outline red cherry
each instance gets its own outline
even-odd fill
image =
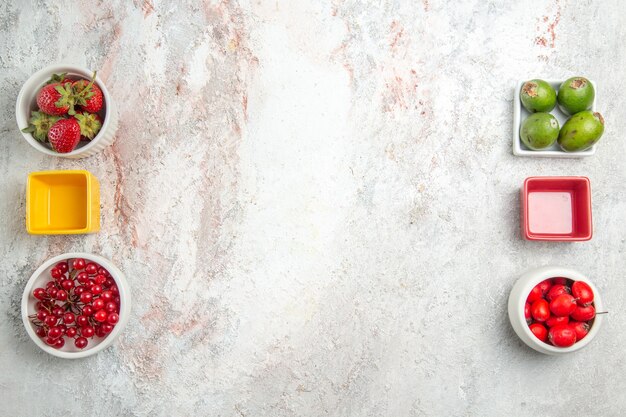
[[[552,301],[554,299],[559,295],[564,294],[568,294],[570,293],[570,289],[566,286],[561,284],[557,284],[553,286],[552,286],[548,292],[546,296],[546,297],[548,301]]]
[[[94,275],[97,273],[98,267],[95,263],[88,263],[85,268],[85,272],[90,275]]]
[[[78,337],[75,341],[75,346],[80,349],[81,349],[85,348],[88,344],[88,340],[84,337]]]
[[[93,315],[95,311],[91,305],[85,305],[82,310],[83,315],[89,316]]]
[[[529,326],[531,332],[541,341],[545,343],[548,337],[548,332],[544,325],[540,323],[534,323]]]
[[[110,273],[104,268],[103,267],[99,267],[98,270],[98,274],[104,275],[106,278],[110,277]]]
[[[547,320],[550,316],[550,311],[549,306],[547,301],[543,299],[540,299],[531,304],[531,314],[534,319],[539,322],[543,322]]]
[[[88,326],[86,326],[81,328],[81,335],[88,338],[93,336],[95,334],[95,330],[94,327]]]
[[[86,262],[84,259],[80,258],[77,258],[73,260],[72,264],[73,268],[77,270],[81,270],[85,268],[86,264]]]
[[[92,304],[93,307],[96,311],[101,310],[105,308],[105,301],[100,298],[99,298],[95,300],[94,300]]]
[[[106,311],[110,313],[118,311],[117,310],[117,304],[116,304],[113,302],[107,302],[104,308]],[[530,307],[527,303],[528,309],[528,313],[527,322],[529,319],[532,320],[530,317]]]
[[[95,331],[95,335],[99,337],[104,337],[106,334],[102,326],[96,326]]]
[[[59,279],[64,275],[62,271],[58,268],[57,267],[53,267],[50,271],[50,273],[51,277],[58,280]]]
[[[101,285],[95,284],[91,286],[91,291],[94,295],[98,295],[102,293],[102,289]]]
[[[586,283],[582,281],[577,281],[572,284],[572,295],[577,299],[577,303],[581,306],[586,306],[591,304],[594,299],[594,295],[592,290],[590,286]]]
[[[87,289],[83,286],[81,285],[74,288],[74,294],[80,297],[85,291]]]
[[[110,333],[113,329],[114,327],[115,326],[107,323],[101,326],[105,334]]]
[[[58,290],[56,293],[55,298],[60,301],[66,301],[68,298],[68,293],[64,290]]]
[[[44,310],[42,310],[37,312],[36,316],[38,320],[43,322],[46,318],[48,316],[48,312]]]
[[[73,327],[69,327],[66,332],[66,335],[71,338],[75,337],[77,333],[77,331],[76,327],[72,326]]]
[[[571,318],[577,321],[581,321],[585,322],[591,320],[595,317],[595,309],[593,305],[587,306],[577,306],[571,314]]]
[[[55,339],[61,336],[62,334],[62,329],[56,326],[52,326],[48,331],[48,337]]]
[[[80,327],[84,327],[88,325],[89,325],[89,318],[83,315],[79,315],[76,319],[76,324]]]
[[[57,324],[58,320],[59,319],[55,316],[51,314],[50,314],[45,318],[44,323],[48,326],[54,326]]]
[[[56,268],[60,270],[62,274],[68,273],[69,267],[66,260],[61,262],[59,262],[56,266]]]
[[[104,322],[108,319],[107,318],[108,315],[106,311],[101,309],[94,314],[94,319],[99,322]],[[114,314],[116,313],[111,313]]]
[[[47,291],[42,288],[37,288],[33,290],[33,295],[36,299],[43,300],[48,296],[46,292]]]
[[[527,302],[526,301],[524,308],[524,314],[527,324],[529,324],[532,322],[531,307],[529,303]]]
[[[61,286],[67,291],[71,290],[74,286],[74,281],[72,280],[67,279],[62,281],[61,282]]]
[[[567,316],[571,314],[575,310],[577,305],[575,299],[572,295],[568,294],[560,294],[550,302],[550,310],[554,315],[559,316]]]
[[[82,292],[82,294],[80,294],[80,300],[81,302],[86,304],[91,302],[93,298],[93,297],[92,293],[88,292]]]
[[[585,322],[572,322],[568,324],[574,331],[576,333],[576,337],[577,341],[579,341],[583,339],[588,333],[590,328],[589,324]]]
[[[54,338],[48,337],[45,339],[45,343],[51,346],[55,346],[56,342],[57,340],[59,340]]]
[[[107,279],[104,275],[100,274],[95,277],[94,282],[99,285],[103,285],[105,284]]]
[[[536,285],[531,291],[526,301],[531,304],[538,300],[538,299],[543,298],[549,289],[551,285],[549,280],[545,280]]]
[[[59,318],[63,316],[65,311],[62,307],[57,306],[52,309],[52,314]]]
[[[545,321],[546,325],[551,328],[557,325],[566,324],[568,324],[569,320],[569,316],[563,316],[559,317],[555,316],[551,316],[550,318]]]
[[[46,331],[44,327],[37,327],[37,330],[36,328],[35,332],[40,338],[42,338],[46,337]]]
[[[76,278],[79,283],[84,284],[87,282],[88,282],[89,278],[88,274],[85,272],[80,272],[80,273],[76,275]]]
[[[58,349],[62,348],[63,347],[65,343],[65,339],[63,337],[59,337],[61,338],[58,338],[54,346]]]
[[[567,285],[567,279],[562,277],[556,277],[552,279],[553,284],[556,285]]]
[[[109,290],[105,290],[107,291],[103,291],[100,297],[100,298],[106,302],[112,301],[113,297],[113,293]]]
[[[555,346],[560,347],[568,347],[574,345],[576,341],[576,332],[568,325],[560,325],[553,327],[549,330],[548,337],[549,341]]]
[[[74,323],[74,322],[76,318],[75,314],[71,312],[66,312],[63,316],[63,321],[65,324],[69,324]]]
[[[116,313],[109,313],[107,317],[107,322],[112,325],[114,325],[118,323],[119,319],[119,315]]]

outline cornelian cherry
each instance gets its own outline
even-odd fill
[[[568,294],[570,293],[570,289],[566,286],[561,284],[556,284],[551,287],[546,296],[547,300],[551,301],[559,295],[564,294]]]
[[[576,332],[568,325],[558,325],[551,328],[548,333],[548,338],[551,343],[555,346],[560,347],[568,347],[574,345],[576,342]]]
[[[105,322],[107,319],[107,313],[105,310],[101,309],[94,314],[94,319],[99,322]],[[116,313],[111,313],[114,314]]]
[[[540,323],[534,323],[529,326],[531,331],[535,336],[536,337],[543,342],[547,342],[546,341],[548,337],[548,332],[544,325]]]
[[[80,349],[81,349],[85,348],[88,344],[88,340],[84,337],[77,337],[75,341],[75,346]]]
[[[591,304],[594,299],[594,295],[592,290],[590,286],[586,283],[582,281],[577,281],[572,284],[572,294],[577,300],[578,305],[583,306],[587,306]]]
[[[80,270],[84,269],[86,265],[86,261],[84,259],[80,258],[76,258],[72,261],[72,265],[75,270]]]
[[[577,321],[581,321],[585,322],[591,320],[595,317],[595,309],[593,305],[587,306],[577,306],[571,314],[571,318]]]
[[[569,320],[569,316],[551,316],[551,317],[547,319],[545,323],[549,328],[562,324],[568,324]]]
[[[534,319],[539,322],[543,322],[547,320],[550,316],[550,311],[549,306],[547,301],[543,299],[540,299],[531,304],[531,314]]]
[[[569,294],[560,294],[550,302],[550,310],[554,315],[559,316],[568,316],[576,309],[577,305],[575,298]]]

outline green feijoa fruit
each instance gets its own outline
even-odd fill
[[[547,148],[553,145],[557,139],[559,134],[559,124],[556,118],[551,114],[543,112],[539,112],[531,115],[523,121],[520,131],[520,137],[523,143],[531,150],[539,150]]]
[[[520,94],[521,101],[524,107],[531,113],[540,112],[549,112],[555,107],[557,98],[555,90],[550,84],[545,81],[536,79],[525,82],[522,86]]]
[[[559,88],[557,100],[560,108],[566,114],[572,115],[582,111],[590,109],[595,97],[595,91],[591,82],[587,79],[583,77],[573,77],[563,82]]]
[[[585,110],[575,114],[568,119],[563,126],[559,134],[558,142],[562,149],[567,152],[572,152],[583,151],[589,148],[599,141],[604,131],[604,119],[600,113]]]

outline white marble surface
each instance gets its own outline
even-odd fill
[[[622,1],[346,1],[10,1],[0,4],[0,291],[0,416],[181,416],[531,416],[621,416],[626,407],[624,349],[626,194],[624,88],[626,21]],[[46,355],[28,340],[19,317],[19,300],[25,282],[37,266],[52,255],[75,250],[96,252],[112,259],[128,274],[134,293],[133,315],[119,343],[93,358],[68,362]],[[53,62],[75,63],[99,70],[120,108],[120,127],[115,144],[93,158],[76,161],[41,156],[21,138],[14,119],[14,103],[21,84],[34,71]],[[599,337],[585,350],[564,358],[545,357],[526,348],[511,330],[505,313],[507,296],[517,276],[527,268],[552,263],[573,267],[589,274],[601,290],[611,313]],[[598,106],[608,124],[595,156],[582,160],[545,160],[514,157],[511,153],[513,87],[517,80],[532,77],[557,78],[581,74],[598,81]],[[102,231],[96,235],[71,237],[28,236],[24,226],[24,187],[30,170],[86,168],[100,179],[102,191]],[[518,190],[527,175],[587,175],[592,181],[595,235],[591,242],[572,244],[524,242],[520,239]]]

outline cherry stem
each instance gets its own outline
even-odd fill
[[[608,311],[604,311],[602,312],[598,312],[594,313],[597,315],[602,314],[608,314]]]

